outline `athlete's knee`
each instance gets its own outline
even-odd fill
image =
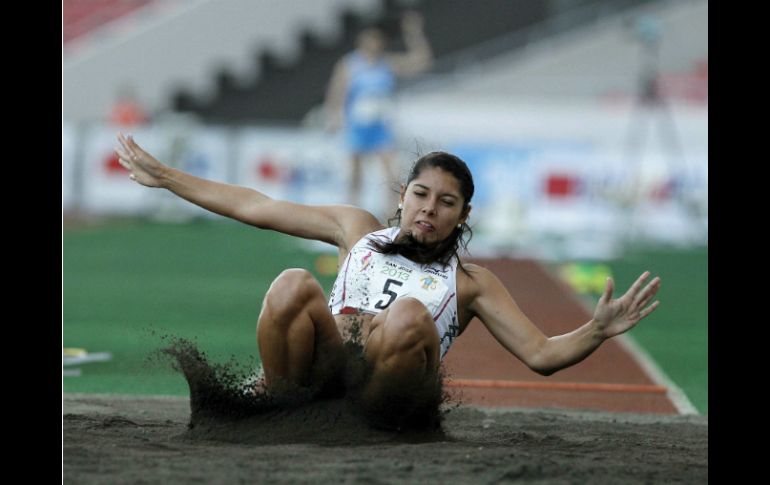
[[[291,268],[283,271],[273,282],[267,292],[263,305],[270,308],[270,312],[284,316],[298,313],[316,298],[324,298],[322,289],[320,285],[309,271],[297,268]]]
[[[392,304],[389,309],[389,313],[384,323],[381,350],[386,358],[397,354],[419,352],[438,344],[438,336],[432,316],[425,306],[420,301],[413,298],[401,298]]]
[[[432,315],[424,304],[416,298],[408,297],[404,297],[397,300],[390,306],[386,320],[392,322],[396,325],[403,326],[405,330],[409,329],[414,331],[425,328],[433,328],[434,321]]]
[[[268,295],[285,299],[290,299],[307,300],[318,295],[322,290],[320,285],[309,271],[299,268],[291,268],[283,271],[273,282],[268,290]]]

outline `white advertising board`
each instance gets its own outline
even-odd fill
[[[117,145],[116,130],[108,126],[100,126],[89,131],[84,138],[83,163],[83,208],[91,213],[124,215],[135,214],[149,215],[170,210],[194,214],[206,211],[163,190],[145,187],[129,179],[129,172],[119,164],[114,149]],[[228,148],[224,131],[210,129],[186,131],[170,130],[157,127],[148,127],[132,131],[134,138],[139,145],[167,165],[181,169],[191,174],[212,180],[225,182],[227,177]]]
[[[347,160],[344,152],[334,139],[322,133],[304,132],[300,130],[260,129],[240,129],[237,138],[237,184],[253,188],[260,191],[273,198],[308,204],[336,204],[345,203],[347,183]]]

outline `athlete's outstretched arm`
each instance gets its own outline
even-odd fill
[[[496,276],[486,269],[479,267],[475,278],[478,288],[469,309],[478,317],[501,344],[533,370],[546,376],[582,361],[606,340],[629,330],[658,307],[659,300],[648,306],[660,287],[660,278],[656,277],[643,288],[643,283],[650,273],[644,272],[623,296],[612,300],[614,282],[609,277],[604,293],[597,304],[593,317],[590,321],[573,331],[563,335],[547,337],[526,317],[516,304],[508,291]]]
[[[115,148],[121,164],[131,172],[130,179],[148,187],[163,188],[207,210],[260,228],[273,230],[295,236],[323,241],[339,247],[347,245],[361,233],[382,227],[375,217],[364,210],[351,206],[311,206],[273,199],[251,188],[216,182],[197,177],[161,163],[136,143],[131,136],[127,137],[118,134],[119,146]]]

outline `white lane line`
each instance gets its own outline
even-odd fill
[[[700,414],[680,387],[676,385],[658,365],[652,357],[634,340],[627,333],[614,338],[618,343],[656,384],[664,386],[668,388],[667,396],[675,406],[680,415],[696,415]],[[556,276],[542,263],[538,262],[540,269],[562,289],[572,300],[577,302],[587,311],[589,315],[593,315],[594,308],[590,308],[586,300],[580,298],[568,284]]]
[[[668,388],[667,396],[673,403],[681,415],[696,415],[700,414],[680,387],[661,369],[650,355],[629,335],[623,334],[616,338],[618,342],[631,356],[649,377],[655,382]]]

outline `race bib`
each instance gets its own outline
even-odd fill
[[[438,275],[420,271],[420,269],[400,264],[392,258],[387,258],[380,253],[372,252],[368,282],[368,300],[363,308],[374,313],[378,313],[388,308],[398,297],[414,297],[423,303],[431,314],[435,315],[448,290],[448,286]]]

